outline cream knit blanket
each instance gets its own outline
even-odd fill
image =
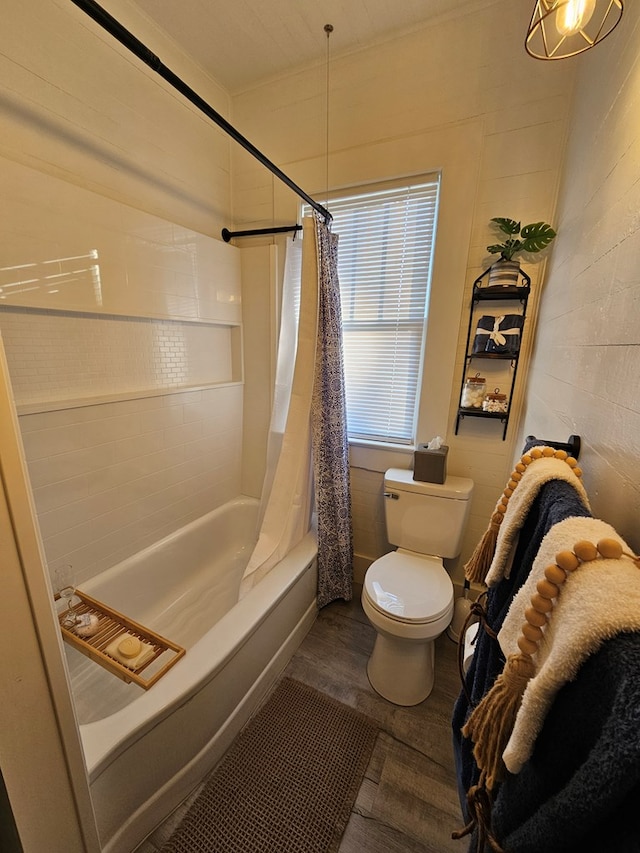
[[[514,552],[517,545],[520,530],[533,503],[544,483],[558,479],[564,480],[574,487],[586,509],[590,511],[588,496],[582,483],[565,461],[552,457],[544,457],[533,461],[528,465],[509,500],[504,517],[499,529],[494,556],[486,577],[486,585],[491,586],[497,584],[504,576],[508,577]]]
[[[503,755],[504,764],[511,773],[518,773],[533,751],[533,746],[555,697],[562,686],[575,678],[582,663],[600,647],[604,641],[624,631],[640,630],[640,569],[629,558],[605,559],[600,557],[594,561],[582,563],[576,571],[570,573],[559,594],[535,656],[536,674],[527,684],[511,736]],[[554,563],[556,553],[563,550],[571,550],[578,540],[587,540],[595,544],[605,536],[619,541],[626,552],[631,550],[612,527],[599,519],[572,517],[554,525],[543,539],[528,578],[513,600],[498,637],[504,656],[519,653],[517,642],[525,618],[524,613],[547,566]]]

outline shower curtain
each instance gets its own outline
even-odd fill
[[[314,476],[318,534],[318,603],[320,607],[339,597],[349,601],[352,596],[353,554],[348,451],[340,294],[337,267],[338,237],[330,232],[320,218],[316,216],[315,225],[318,289],[317,342],[312,403],[312,439]]]
[[[302,241],[287,237],[284,273],[281,298],[280,323],[278,338],[275,380],[267,448],[265,471],[258,520],[258,530],[262,524],[268,503],[284,438],[291,397],[295,366],[299,323],[302,268]],[[302,520],[304,527],[306,520],[307,512]]]
[[[284,331],[292,323],[286,312],[291,308],[292,290],[291,276],[296,268],[294,244],[289,243],[283,299],[283,325],[280,336],[274,405],[268,455],[274,462],[271,473],[268,465],[262,499],[263,515],[257,543],[244,575],[240,592],[242,596],[274,567],[303,537],[309,528],[313,493],[317,520],[318,546],[318,607],[338,598],[350,599],[352,595],[352,569],[353,555],[339,285],[337,273],[337,236],[332,234],[316,214],[303,220],[302,266],[297,343],[290,396],[286,390],[287,364],[291,364],[291,346]],[[285,421],[281,404],[289,402]]]

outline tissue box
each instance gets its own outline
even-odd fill
[[[414,468],[413,479],[419,481],[436,483],[441,484],[445,482],[447,470],[447,460],[448,446],[442,445],[438,450],[429,450],[426,444],[419,444],[414,454]]]

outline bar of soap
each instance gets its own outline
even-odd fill
[[[138,656],[141,650],[141,641],[136,637],[129,635],[119,640],[117,648],[120,655],[130,659]]]
[[[153,646],[128,633],[125,633],[118,636],[105,650],[107,654],[119,662],[132,669],[138,669],[154,657],[155,652]]]

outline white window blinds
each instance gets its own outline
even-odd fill
[[[425,327],[437,214],[439,179],[433,175],[431,180],[412,186],[401,186],[331,200],[329,207],[333,217],[332,231],[339,235],[338,262],[342,306],[348,429],[350,438],[406,444],[414,442]]]

